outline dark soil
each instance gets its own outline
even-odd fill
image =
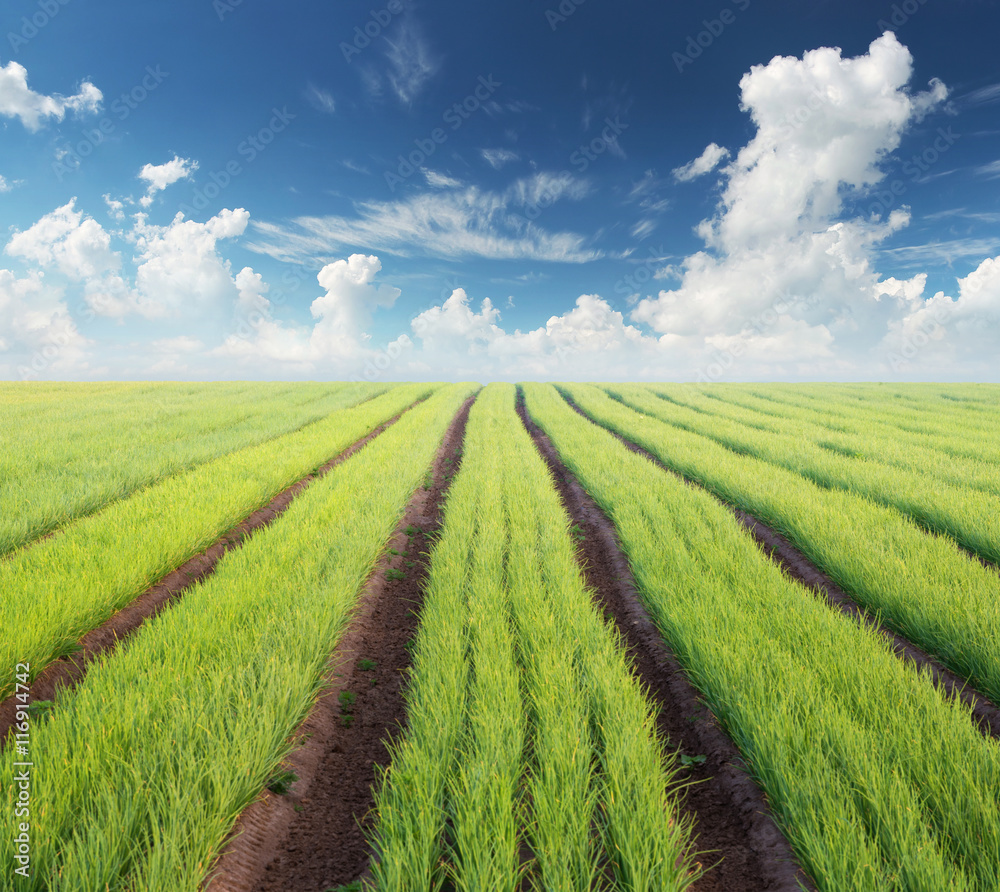
[[[362,591],[354,615],[331,660],[328,685],[298,733],[305,741],[285,762],[298,778],[285,796],[267,792],[244,811],[216,867],[208,892],[291,890],[298,892],[321,892],[366,876],[372,853],[364,834],[372,828],[373,789],[379,768],[390,764],[388,745],[404,730],[405,717],[404,687],[411,661],[407,646],[417,630],[429,565],[429,551],[442,522],[445,496],[458,465],[472,398],[468,399],[452,423],[437,454],[429,483],[415,494],[379,562]],[[342,692],[354,693],[356,700],[346,711],[339,700]]]
[[[269,502],[219,538],[215,543],[152,586],[102,624],[85,635],[79,642],[81,650],[71,656],[60,658],[45,668],[29,687],[30,702],[54,701],[60,688],[73,688],[83,679],[90,664],[99,656],[115,648],[138,631],[145,621],[155,616],[181,596],[192,586],[213,573],[217,564],[227,552],[238,547],[257,530],[270,524],[286,510],[294,498],[311,483],[354,454],[401,417],[402,412],[382,424],[311,474],[282,491]],[[0,702],[0,745],[4,744],[15,719],[17,703],[12,695]]]
[[[723,500],[719,499],[751,534],[765,552],[787,575],[824,596],[833,608],[875,630],[888,639],[897,656],[914,664],[917,668],[929,670],[936,685],[944,690],[949,697],[956,697],[971,707],[974,724],[984,736],[1000,739],[1000,709],[982,694],[969,687],[968,683],[904,637],[896,633],[858,604],[827,575],[814,564],[786,538],[752,515]],[[651,453],[617,433],[608,431],[632,451],[644,456],[663,470],[681,479],[690,486],[705,489],[700,483],[671,469]],[[570,406],[594,424],[601,424],[588,416],[567,394],[562,394]]]
[[[517,410],[553,475],[566,510],[584,532],[578,550],[588,586],[607,617],[622,634],[636,674],[658,708],[658,730],[671,747],[688,756],[706,756],[704,763],[684,769],[683,780],[691,782],[683,798],[683,806],[694,819],[695,847],[708,872],[691,887],[698,892],[789,892],[814,888],[796,863],[790,847],[771,816],[763,793],[742,768],[739,751],[717,723],[641,605],[627,559],[620,548],[614,527],[561,461],[549,438],[529,418],[519,389]]]

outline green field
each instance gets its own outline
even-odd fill
[[[708,890],[725,854],[706,850],[688,800],[686,767],[701,759],[658,731],[662,704],[590,585],[589,546],[516,409],[517,399],[554,447],[567,479],[576,480],[611,526],[657,640],[676,660],[706,711],[682,719],[721,728],[740,754],[732,770],[752,780],[808,882],[824,892],[1000,889],[1000,743],[976,727],[968,706],[936,687],[928,671],[896,655],[889,640],[786,574],[732,514],[738,507],[779,533],[865,611],[960,677],[977,696],[1000,705],[1000,387],[986,385],[366,384],[0,384],[0,695],[17,720],[3,748],[0,890],[199,890],[208,885],[240,815],[274,785],[330,679],[329,666],[372,583],[426,565],[407,664],[398,667],[402,697],[384,761],[351,821],[364,821],[369,867],[350,878],[378,890]],[[121,643],[108,649],[50,703],[32,703],[27,688],[79,655],[81,639],[299,480],[309,484],[275,517]],[[391,542],[414,498],[442,488],[442,521],[427,555],[398,554]],[[439,448],[471,396],[458,471],[440,472]],[[377,435],[320,476],[315,472],[378,429]]]

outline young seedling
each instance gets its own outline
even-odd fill
[[[45,700],[32,701],[28,706],[28,710],[29,714],[46,715],[49,711],[53,709],[55,705],[53,701]]]
[[[351,712],[357,698],[355,693],[348,691],[342,691],[338,698],[342,712],[347,713]]]
[[[375,669],[378,664],[374,661],[366,658],[362,658],[358,663],[358,667],[360,671],[371,671]]]
[[[585,539],[585,534],[583,529],[577,524],[573,524],[569,531],[572,537],[576,539],[579,542],[583,542]]]
[[[389,568],[385,574],[387,580],[394,581],[405,579],[405,572],[395,568]]]
[[[289,791],[291,787],[298,779],[297,774],[293,771],[286,769],[281,769],[273,775],[267,784],[267,789],[277,795],[286,795]]]
[[[330,887],[325,890],[325,892],[363,892],[361,882],[359,879],[350,883],[334,887]]]
[[[703,764],[706,760],[706,755],[698,755],[690,756],[682,754],[680,758],[681,764],[686,767]]]

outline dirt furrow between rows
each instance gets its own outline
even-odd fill
[[[1000,709],[983,694],[969,687],[967,682],[906,638],[898,634],[862,607],[829,576],[821,570],[786,538],[756,517],[721,499],[698,482],[679,473],[662,462],[658,457],[592,418],[574,402],[568,394],[562,393],[563,397],[572,408],[589,421],[611,433],[630,450],[645,457],[662,469],[692,486],[706,491],[728,508],[759,544],[765,553],[789,576],[824,596],[833,608],[877,631],[887,639],[898,657],[930,672],[935,684],[952,697],[956,697],[971,708],[974,724],[984,736],[1000,740]]]
[[[371,851],[365,835],[372,825],[373,789],[379,768],[389,765],[389,744],[406,727],[404,689],[410,662],[410,646],[418,627],[430,559],[428,554],[441,525],[446,494],[458,466],[473,396],[464,404],[447,431],[424,487],[417,491],[361,593],[350,622],[330,661],[326,687],[297,734],[303,742],[284,762],[297,779],[284,795],[266,791],[242,813],[206,887],[207,892],[267,892],[294,889],[298,892],[320,892],[367,877]]]
[[[579,550],[586,581],[597,603],[625,640],[634,670],[658,708],[658,729],[668,743],[690,757],[705,756],[704,762],[687,766],[685,780],[689,781],[682,804],[694,816],[695,846],[705,867],[714,866],[691,888],[697,892],[787,892],[814,888],[794,858],[792,850],[771,815],[763,793],[744,770],[739,750],[717,723],[641,604],[628,561],[621,549],[614,526],[563,463],[547,435],[529,418],[520,389],[516,410],[553,475],[564,507],[583,532]]]
[[[136,633],[143,624],[181,597],[190,588],[213,573],[218,563],[227,552],[238,547],[258,530],[269,525],[287,510],[293,500],[312,482],[352,456],[399,419],[405,413],[398,413],[310,474],[285,489],[264,506],[255,511],[202,552],[196,555],[138,596],[128,605],[80,639],[78,652],[54,661],[34,680],[29,689],[29,702],[53,701],[59,689],[75,687],[84,678],[91,663]],[[0,703],[0,747],[5,745],[8,734],[15,723],[18,702],[12,694]]]

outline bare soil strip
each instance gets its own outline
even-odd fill
[[[789,576],[824,596],[835,609],[875,630],[888,639],[897,657],[913,662],[917,668],[929,670],[935,683],[951,697],[956,697],[971,707],[973,722],[984,736],[1000,740],[1000,709],[982,694],[969,687],[968,683],[904,637],[896,633],[857,603],[786,538],[752,515],[709,493],[733,512],[736,519],[747,529],[769,557]],[[650,452],[610,429],[604,428],[632,451],[642,455],[662,469],[694,487],[709,491],[698,482],[671,469]],[[576,404],[568,394],[561,394],[571,407],[594,424],[603,427]]]
[[[213,573],[217,564],[227,552],[238,547],[257,530],[270,524],[287,510],[294,498],[316,479],[353,455],[400,418],[400,412],[310,474],[282,491],[266,505],[251,514],[242,522],[225,533],[211,546],[185,563],[148,589],[101,625],[87,633],[79,642],[80,650],[73,655],[61,658],[49,665],[29,687],[29,702],[52,701],[61,687],[72,688],[81,682],[92,662],[133,635],[143,624],[184,594],[186,590]],[[15,720],[17,704],[14,694],[0,702],[0,749],[4,745]]]
[[[298,732],[305,745],[295,749],[284,763],[298,778],[285,796],[268,792],[244,810],[207,886],[207,892],[244,892],[294,889],[298,892],[323,892],[367,875],[371,852],[364,833],[372,824],[373,789],[377,767],[389,765],[388,745],[403,729],[406,717],[403,693],[410,661],[408,646],[417,630],[429,565],[429,550],[440,528],[447,489],[459,465],[472,396],[455,417],[435,458],[430,479],[417,491],[362,592],[349,625],[331,659],[326,688]],[[343,706],[342,692],[356,695],[353,704]]]
[[[772,818],[763,793],[742,768],[741,754],[717,723],[641,605],[629,564],[620,547],[614,526],[561,461],[551,441],[529,417],[520,389],[517,404],[518,413],[553,475],[564,506],[584,534],[578,548],[587,583],[597,603],[623,636],[634,670],[658,708],[658,729],[662,736],[687,757],[705,756],[705,762],[687,767],[685,780],[690,781],[682,803],[695,818],[695,845],[705,866],[715,865],[692,888],[698,892],[788,892],[814,888],[795,860],[790,846]]]

